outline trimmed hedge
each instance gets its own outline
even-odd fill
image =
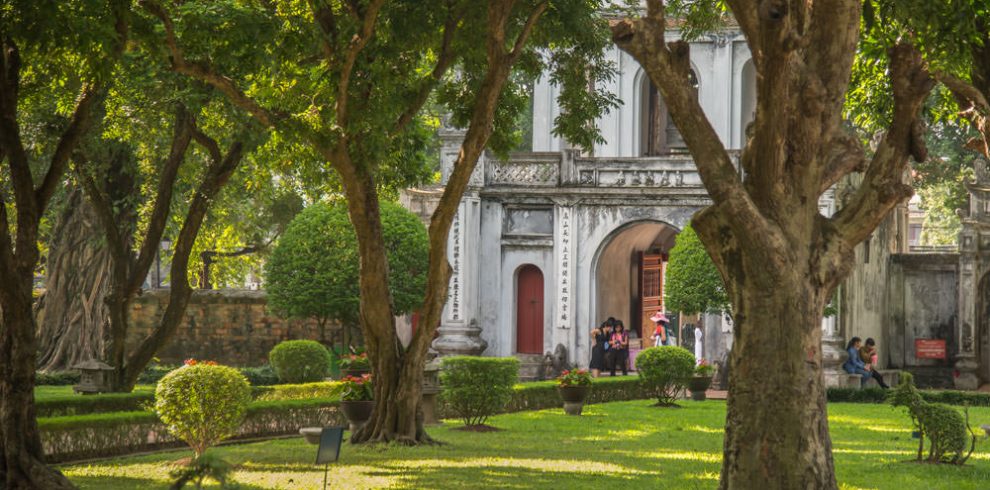
[[[990,407],[990,393],[949,390],[920,390],[922,398],[930,403],[942,403],[950,405],[964,405],[986,407]],[[828,402],[873,403],[886,403],[889,391],[878,388],[865,388],[861,389],[851,388],[828,388],[827,393]]]
[[[43,372],[36,372],[35,386],[62,386],[78,384],[80,380],[80,373],[69,371]]]
[[[78,384],[80,380],[79,372],[72,371],[38,372],[36,374],[36,386],[68,386]],[[271,366],[266,364],[259,367],[245,367],[237,368],[248,380],[252,386],[265,386],[278,384],[278,378]],[[156,384],[164,375],[181,366],[165,365],[156,365],[147,366],[139,375],[137,384]]]
[[[43,445],[48,462],[55,463],[91,458],[113,456],[168,447],[178,447],[185,444],[168,433],[155,414],[150,412],[120,412],[116,413],[47,418],[38,420]],[[248,408],[246,417],[233,439],[242,439],[297,434],[300,427],[317,426],[342,426],[347,422],[337,407],[337,399],[313,399],[272,402],[254,402]]]
[[[440,397],[453,413],[467,425],[479,425],[484,423],[488,417],[499,412],[512,399],[518,379],[519,361],[515,358],[505,358],[466,356],[455,356],[442,358],[442,370],[439,378],[443,387]]]
[[[318,342],[310,340],[288,340],[278,344],[269,352],[269,362],[274,369],[280,381],[287,383],[299,383],[316,382],[326,378],[330,372],[331,356],[328,350]]]
[[[90,395],[81,395],[77,394],[50,396],[36,400],[36,413],[38,418],[74,416],[79,415],[150,410],[154,403],[154,393],[150,391],[136,391],[129,393],[114,393]],[[252,398],[261,401],[293,400],[319,398],[339,398],[340,390],[340,382],[319,382],[315,383],[275,385],[271,386],[252,386]]]

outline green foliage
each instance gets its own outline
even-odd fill
[[[269,363],[259,367],[247,367],[239,368],[239,370],[246,378],[252,386],[266,386],[278,384],[278,377],[274,370]]]
[[[687,226],[676,236],[675,246],[671,249],[666,270],[665,287],[665,306],[672,311],[679,311],[689,315],[699,313],[713,313],[727,311],[730,306],[722,278],[699,238],[691,226]]]
[[[283,316],[299,318],[314,317],[322,321],[333,319],[348,325],[359,322],[359,257],[356,237],[344,204],[337,202],[332,204],[318,203],[307,208],[294,219],[279,242],[266,266],[266,278],[269,304],[276,313]],[[416,310],[422,303],[425,284],[429,245],[426,229],[416,216],[395,203],[381,202],[381,211],[384,238],[389,266],[391,291],[396,315]]]
[[[274,385],[274,386],[257,387],[252,390],[256,401],[276,401],[322,399],[334,399],[339,398],[342,390],[342,385],[338,382],[332,382],[323,381],[311,383]]]
[[[275,346],[269,354],[269,362],[277,374],[280,381],[287,383],[300,383],[321,381],[328,376],[330,368],[331,358],[330,354],[325,347],[316,341],[306,340],[292,340],[282,342]]]
[[[584,369],[575,369],[573,370],[564,370],[557,379],[559,386],[563,387],[570,386],[590,386],[592,383],[592,378],[588,371]]]
[[[636,367],[640,378],[645,386],[656,391],[656,395],[661,406],[672,406],[679,392],[683,390],[687,379],[693,375],[695,364],[694,354],[681,347],[671,346],[658,346],[646,349],[640,352],[635,361]]]
[[[922,434],[917,454],[917,460],[938,463],[963,464],[969,456],[963,456],[968,440],[967,435],[971,432],[967,421],[959,411],[947,405],[925,401],[915,386],[911,374],[902,372],[899,385],[890,393],[890,403],[894,406],[906,407],[916,428]],[[922,456],[926,437],[929,442],[929,450],[927,456]],[[975,447],[975,434],[972,442]]]
[[[365,374],[359,377],[353,376],[346,376],[341,380],[342,388],[342,394],[341,399],[344,401],[370,401],[374,400],[372,378],[370,374]]]
[[[155,396],[155,409],[159,417],[166,425],[170,433],[187,442],[198,456],[202,455],[207,449],[235,433],[244,418],[251,400],[250,387],[245,377],[234,369],[226,366],[199,364],[182,367],[170,373],[159,382]]]
[[[68,371],[56,371],[52,372],[37,372],[35,378],[35,386],[64,386],[76,384],[80,382],[80,376],[78,372]]]
[[[440,378],[443,389],[441,397],[451,408],[454,413],[468,425],[481,425],[492,415],[499,412],[503,406],[511,400],[514,386],[518,378],[519,361],[514,358],[504,358],[461,356],[443,357]]]
[[[95,413],[123,412],[144,410],[153,405],[154,401],[154,393],[145,391],[130,393],[112,393],[92,395],[80,395],[76,394],[46,397],[36,400],[36,411],[37,417],[55,417],[90,414]]]
[[[339,366],[341,370],[366,370],[370,369],[370,363],[366,353],[351,355],[344,355],[339,360]]]
[[[228,482],[229,476],[233,469],[232,465],[224,461],[218,456],[210,451],[196,457],[186,465],[179,466],[168,475],[175,480],[170,489],[175,490],[183,488],[189,483],[193,483],[198,490],[206,479],[211,479],[216,481],[220,484],[220,488],[227,489],[238,488],[237,485]]]

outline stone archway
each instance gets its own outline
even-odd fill
[[[660,271],[658,285],[650,286],[651,280],[655,281],[655,277],[644,276],[644,269],[648,270],[651,257],[662,256],[661,265],[672,246],[678,229],[664,222],[652,220],[641,220],[623,225],[611,233],[601,244],[594,258],[591,290],[594,303],[594,318],[596,323],[610,317],[621,319],[629,330],[641,338],[644,334],[642,326],[644,307],[649,308],[644,302],[657,293],[662,307],[662,264]],[[647,283],[644,290],[644,278]],[[655,292],[649,295],[652,288]],[[646,298],[644,292],[649,294]]]

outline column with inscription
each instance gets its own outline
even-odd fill
[[[572,203],[566,202],[557,202],[554,228],[554,251],[556,275],[556,286],[553,329],[551,336],[553,343],[551,350],[558,344],[564,345],[572,357],[576,354],[577,345],[573,327],[575,319],[574,300],[576,291],[574,281],[576,268],[574,263],[575,249],[575,235]]]
[[[477,192],[483,185],[484,156],[482,156],[469,183],[469,187],[460,203],[448,237],[448,260],[453,272],[448,287],[448,297],[436,339],[431,346],[442,355],[480,355],[485,349],[488,343],[480,338],[481,328],[477,325],[479,256],[480,226],[480,200]],[[441,168],[444,183],[451,173],[463,140],[463,131],[445,128],[440,131],[442,144],[441,155]]]

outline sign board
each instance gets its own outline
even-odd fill
[[[327,427],[322,430],[319,447],[315,464],[326,464],[338,461],[344,427]]]
[[[915,339],[915,357],[918,359],[946,359],[946,341],[941,339]]]

